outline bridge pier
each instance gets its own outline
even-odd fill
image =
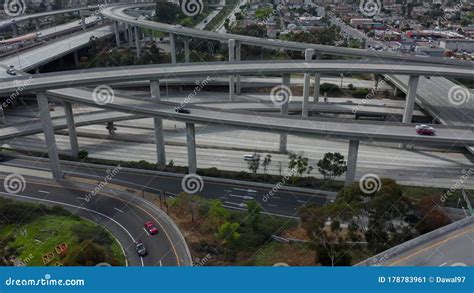
[[[345,186],[348,186],[355,182],[356,169],[358,152],[359,146],[359,141],[357,140],[350,140],[349,143],[348,155],[347,164],[347,168],[345,182]]]
[[[195,127],[194,123],[186,123],[186,137],[187,141],[188,163],[188,173],[191,174],[195,174],[197,171],[196,147],[195,138]]]
[[[117,47],[120,47],[120,35],[119,24],[118,22],[114,22],[114,25],[115,39]]]
[[[5,116],[3,107],[0,107],[0,125],[4,125],[5,127],[6,123],[6,118]]]
[[[169,36],[170,41],[170,45],[171,49],[170,50],[171,58],[171,62],[172,64],[176,64],[176,50],[175,39],[175,35],[170,33]]]
[[[63,178],[61,170],[59,156],[56,142],[54,132],[53,126],[49,110],[48,100],[46,96],[45,92],[39,92],[36,94],[37,102],[39,107],[39,111],[41,123],[43,127],[45,142],[52,171],[53,177],[55,180],[59,180]]]
[[[236,43],[234,39],[229,39],[228,42],[228,46],[229,62],[231,62],[235,61],[235,43]],[[230,76],[229,77],[229,101],[234,101],[235,93],[235,77],[236,76],[232,75]]]
[[[86,18],[83,13],[80,12],[81,24],[82,31],[83,30],[85,31],[87,27],[86,24]]]
[[[79,150],[79,148],[77,136],[75,125],[74,117],[72,108],[72,104],[70,102],[64,101],[63,104],[68,130],[68,134],[70,142],[71,152],[71,156],[74,158],[78,158]]]
[[[287,153],[287,139],[288,133],[286,132],[281,132],[280,135],[280,139],[279,152],[283,153]],[[281,106],[281,114],[282,116],[286,116],[288,115],[289,107],[289,99],[287,99]],[[290,85],[290,81],[291,77],[289,74],[285,74],[282,79],[282,83],[284,87],[289,87]]]
[[[155,140],[157,156],[157,165],[160,167],[165,167],[166,163],[165,143],[163,133],[163,126],[162,119],[154,116],[153,121],[154,119]],[[160,84],[159,80],[150,80],[150,84],[151,98],[160,101]]]
[[[134,26],[134,30],[135,42],[137,57],[139,58],[141,54],[140,42],[140,38],[138,28],[137,26]]]
[[[37,18],[33,20],[33,22],[35,26],[36,30],[40,30],[40,23],[38,18]]]
[[[313,102],[318,103],[319,103],[320,91],[321,78],[321,74],[320,73],[316,73],[314,79],[314,87],[313,98]]]
[[[241,44],[240,42],[236,42],[236,50],[235,57],[236,61],[241,61]],[[237,75],[236,78],[236,94],[239,95],[241,94],[241,88],[240,75]]]
[[[411,123],[412,121],[412,117],[414,108],[417,89],[419,78],[419,76],[410,76],[409,78],[407,94],[406,95],[406,100],[403,118],[402,121],[404,123]]]
[[[302,117],[307,117],[308,115],[309,100],[310,80],[311,75],[309,73],[305,73],[304,76],[303,100],[302,109]],[[312,49],[306,49],[305,52],[305,61],[311,61],[312,58],[316,50]]]
[[[189,39],[188,37],[184,37],[183,39],[184,43],[184,49],[185,59],[185,63],[189,63],[190,61],[190,54],[189,43]]]
[[[13,23],[12,25],[12,29],[13,37],[17,37],[19,33],[18,32],[18,28],[17,24]]]
[[[129,25],[127,29],[128,33],[128,42],[129,48],[133,48],[133,36],[132,27],[130,26]]]
[[[73,54],[74,58],[75,66],[78,67],[79,65],[79,60],[78,51],[76,50]]]

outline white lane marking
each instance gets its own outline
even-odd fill
[[[162,264],[162,260],[160,258],[159,262],[160,266],[164,266]]]
[[[245,203],[237,203],[233,202],[225,201],[225,203],[235,205],[240,207],[243,208],[247,206]]]
[[[123,213],[123,211],[115,207],[114,208],[115,210],[121,213]]]
[[[252,193],[256,193],[257,191],[252,189],[248,189],[236,188],[232,188],[235,190],[244,191]]]
[[[274,207],[278,207],[278,205],[272,204],[266,204],[269,206]]]
[[[302,203],[306,203],[306,201],[301,200],[297,200],[297,202]]]
[[[442,267],[440,266],[444,266],[448,263],[446,262],[444,263],[438,266]]]
[[[253,200],[254,198],[250,196],[244,196],[232,194],[227,195],[231,197],[235,197],[242,198],[248,200]]]
[[[143,226],[143,229],[148,236],[152,236],[151,235]]]
[[[300,218],[298,217],[290,216],[279,214],[272,213],[268,212],[260,212],[263,214],[275,216],[286,218],[300,220]],[[246,209],[241,208],[233,206],[231,206],[223,204],[222,206],[226,208],[237,210],[246,211]]]
[[[50,192],[49,191],[39,190],[37,191],[40,193],[49,194]]]
[[[23,195],[4,193],[6,192],[0,192],[0,193],[8,196],[24,198],[32,200],[47,202],[71,207],[83,210],[94,213],[108,219],[116,224],[124,230],[132,240],[135,244],[135,240],[129,231],[121,224],[112,218],[104,214],[97,211],[80,206],[78,206],[61,202],[50,200],[37,198]],[[142,266],[144,266],[143,258],[141,257],[140,256]]]

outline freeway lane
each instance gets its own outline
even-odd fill
[[[263,199],[273,187],[268,188],[248,186],[243,182],[233,184],[229,183],[222,183],[204,180],[203,189],[199,194],[207,198],[216,198],[221,199],[228,208],[235,209],[245,209],[245,202],[251,198],[243,198],[249,196],[259,202],[265,212],[269,214],[293,218],[298,218],[298,209],[303,205],[311,203],[322,205],[326,203],[326,192],[321,192],[315,189],[312,193],[294,192],[279,189],[269,200],[265,201]],[[136,170],[123,168],[110,182],[120,185],[128,186],[134,189],[148,191],[157,194],[164,190],[173,196],[184,191],[181,184],[182,176],[177,177],[153,172],[143,173]],[[103,167],[99,165],[80,163],[70,163],[62,160],[61,164],[65,174],[84,177],[94,176],[98,178],[103,178],[108,167]],[[48,160],[31,157],[22,156],[18,157],[7,157],[0,165],[9,166],[16,166],[34,169],[49,170],[49,165]]]
[[[101,14],[110,19],[135,26],[174,34],[226,42],[231,38],[242,44],[275,48],[283,48],[286,50],[293,50],[302,51],[308,48],[313,48],[316,52],[324,54],[340,56],[348,56],[366,58],[370,58],[380,60],[399,60],[405,62],[436,63],[445,65],[448,64],[458,64],[466,66],[472,66],[472,62],[468,62],[453,60],[446,58],[426,58],[401,54],[397,54],[390,52],[371,51],[359,49],[319,45],[270,39],[223,33],[218,33],[196,29],[176,26],[147,20],[135,19],[134,17],[126,14],[125,10],[137,7],[148,7],[155,4],[136,4],[132,5],[107,7],[101,10]]]
[[[472,129],[466,128],[454,128],[438,127],[436,136],[419,136],[414,130],[414,125],[408,124],[369,123],[339,120],[323,120],[295,118],[286,116],[257,115],[246,112],[234,112],[217,109],[211,109],[203,107],[189,106],[192,110],[191,114],[175,113],[176,103],[154,102],[148,99],[140,101],[135,98],[126,97],[115,95],[111,102],[105,105],[97,105],[93,99],[91,91],[85,89],[69,88],[64,89],[48,91],[48,95],[75,103],[131,113],[199,124],[217,124],[237,126],[275,132],[286,132],[332,138],[350,139],[366,141],[377,141],[412,144],[421,144],[426,143],[438,145],[463,146],[474,144],[474,133]]]
[[[259,75],[257,76],[291,74],[298,73],[345,74],[349,75],[360,74],[392,74],[454,77],[474,79],[474,72],[471,67],[461,66],[441,66],[437,65],[400,62],[388,62],[355,60],[319,60],[317,61],[270,61],[212,62],[200,63],[130,66],[125,70],[119,67],[77,70],[39,74],[29,82],[25,92],[31,92],[37,90],[47,90],[67,87],[92,85],[143,80],[151,80],[167,78],[194,77],[222,77],[232,75]],[[0,93],[4,94],[15,92],[21,81],[25,81],[30,77],[26,76],[5,77],[0,86]],[[83,46],[87,43],[86,34],[98,31],[106,35],[111,33],[112,25],[82,33],[79,42]],[[49,46],[42,46],[41,50],[46,51]],[[69,39],[64,41],[67,49]],[[26,65],[22,63],[23,69]],[[30,60],[28,64],[34,61]]]
[[[125,251],[130,265],[165,266],[187,265],[181,260],[187,256],[177,255],[177,243],[172,242],[167,232],[170,228],[163,220],[159,220],[157,215],[152,213],[150,209],[135,199],[131,198],[126,200],[115,192],[101,191],[88,202],[84,200],[85,195],[90,193],[90,189],[78,184],[67,182],[56,183],[52,181],[33,177],[26,177],[26,189],[18,194],[7,193],[2,189],[0,195],[17,200],[23,200],[55,205],[59,204],[76,214],[94,221],[109,229],[118,239]],[[159,224],[160,233],[155,236],[150,236],[143,230],[143,224],[147,219]],[[133,243],[137,240],[143,241],[149,250],[149,254],[143,258],[137,256]],[[3,186],[5,174],[1,174],[0,178]]]

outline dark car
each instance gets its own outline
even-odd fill
[[[135,246],[137,253],[139,256],[143,256],[147,255],[147,251],[145,246],[141,241],[137,241],[135,244]]]
[[[190,114],[191,113],[190,110],[183,107],[176,107],[175,110],[175,112],[180,113],[186,114]]]

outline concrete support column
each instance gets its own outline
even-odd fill
[[[6,118],[5,116],[3,107],[0,107],[0,125],[4,125],[5,127],[6,123]]]
[[[236,43],[236,48],[235,57],[236,61],[241,61],[241,43],[239,42]],[[237,75],[236,78],[236,92],[239,96],[241,93],[241,88],[240,75]]]
[[[302,117],[307,117],[308,115],[309,100],[310,80],[310,76],[312,76],[308,73],[305,73],[304,76],[303,100],[302,109]],[[305,52],[305,61],[310,61],[312,58],[314,54],[315,50],[313,49],[306,49]]]
[[[233,39],[229,39],[228,42],[228,48],[229,62],[231,62],[235,61],[235,40]],[[231,75],[229,78],[229,101],[233,102],[235,95],[235,76]]]
[[[36,30],[40,30],[40,23],[38,18],[37,18],[33,20]]]
[[[171,60],[172,64],[176,64],[176,49],[175,40],[175,36],[174,34],[170,34],[169,36],[170,40],[171,54]]]
[[[61,172],[59,156],[56,141],[55,139],[53,126],[49,110],[48,100],[44,92],[40,92],[36,94],[39,110],[40,118],[43,128],[44,136],[49,158],[50,164],[52,171],[53,177],[55,180],[59,180],[63,177]]]
[[[281,132],[280,135],[280,140],[279,151],[282,153],[287,153],[287,135],[289,135],[285,132]],[[281,115],[284,116],[288,115],[289,107],[289,99],[287,99],[281,106]],[[290,80],[291,76],[288,74],[284,74],[286,75],[283,75],[282,83],[283,87],[288,87],[289,89],[290,84]]]
[[[190,61],[190,54],[189,43],[189,39],[188,37],[184,37],[183,39],[184,43],[184,49],[185,59],[185,63],[189,63]]]
[[[18,35],[18,26],[16,24],[12,24],[12,29],[13,37],[17,37]]]
[[[129,48],[133,48],[133,36],[132,27],[130,27],[132,26],[128,27],[128,40]]]
[[[71,152],[71,156],[74,158],[78,158],[79,151],[79,147],[76,130],[72,107],[71,103],[69,102],[64,101],[63,104],[64,104],[64,108],[68,129],[68,133],[70,142]]]
[[[320,91],[321,78],[321,74],[316,72],[314,82],[314,86],[313,101],[317,103],[319,103]]]
[[[41,68],[37,67],[33,70],[35,70],[35,74],[40,74],[40,69]]]
[[[405,106],[403,118],[402,122],[405,123],[410,123],[412,122],[412,118],[415,102],[416,94],[419,78],[419,76],[410,76],[409,78],[408,89],[406,97],[406,101]]]
[[[74,57],[75,66],[78,67],[79,65],[79,60],[78,51],[76,51],[73,53]]]
[[[186,135],[187,141],[188,163],[188,173],[191,174],[195,174],[197,171],[196,149],[195,136],[195,127],[194,123],[186,123]]]
[[[137,57],[140,57],[141,53],[140,42],[140,38],[138,30],[138,27],[136,26],[134,26],[134,30],[135,42]]]
[[[117,47],[120,47],[120,35],[119,24],[118,22],[114,22],[114,25],[115,39]]]
[[[355,180],[357,161],[359,142],[358,140],[350,140],[349,145],[347,164],[347,169],[345,181],[345,186],[351,185]]]
[[[82,30],[83,30],[85,31],[87,27],[86,24],[86,18],[83,14],[79,15],[81,16],[81,26]]]
[[[157,163],[159,167],[163,167],[166,165],[166,161],[165,144],[163,132],[163,124],[161,118],[154,117],[155,139],[156,148],[157,156]],[[150,80],[150,84],[151,98],[160,101],[160,84],[159,80]]]

